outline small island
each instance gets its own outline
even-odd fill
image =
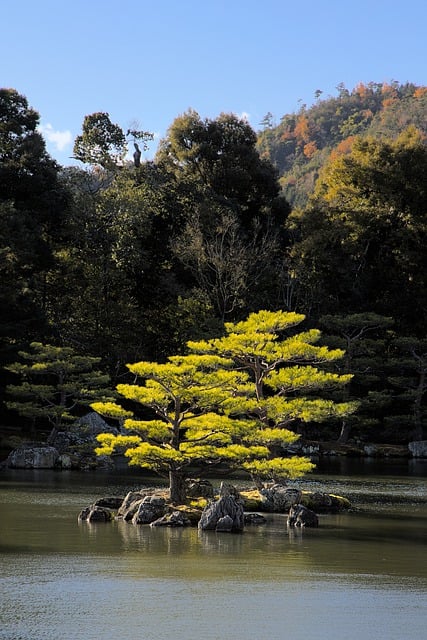
[[[272,484],[263,488],[238,489],[233,485],[222,481],[218,494],[215,495],[213,485],[208,481],[189,479],[186,484],[187,497],[183,505],[171,504],[167,490],[152,489],[130,492],[124,497],[103,497],[83,509],[78,516],[79,522],[109,522],[117,518],[136,525],[141,525],[177,527],[196,526],[202,531],[213,530],[219,532],[242,533],[246,525],[265,524],[267,520],[261,513],[272,513],[287,514],[287,527],[317,527],[319,523],[317,513],[337,513],[348,509],[352,506],[346,498],[325,493],[304,491],[281,484]]]

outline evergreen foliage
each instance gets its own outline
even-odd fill
[[[427,88],[393,82],[361,84],[351,91],[339,84],[337,97],[322,98],[319,90],[313,107],[302,106],[298,113],[284,115],[277,127],[271,112],[265,116],[258,136],[247,122],[230,113],[203,119],[192,109],[174,120],[153,161],[133,162],[127,158],[131,142],[145,145],[152,135],[136,128],[125,131],[104,112],[86,116],[74,154],[87,166],[61,168],[48,154],[38,127],[39,115],[15,89],[0,89],[0,388],[16,384],[16,374],[6,367],[17,360],[19,351],[31,353],[30,343],[59,345],[99,359],[99,369],[116,383],[133,384],[126,362],[170,363],[169,353],[185,353],[187,340],[204,343],[226,331],[215,346],[226,345],[234,363],[249,325],[241,331],[235,328],[260,310],[286,310],[295,320],[284,330],[293,362],[275,352],[284,334],[271,342],[271,358],[277,355],[277,370],[266,371],[244,402],[252,404],[258,422],[262,413],[254,398],[262,391],[272,422],[263,426],[265,439],[282,409],[283,421],[307,437],[345,437],[404,443],[425,435],[425,389],[422,381],[427,299],[426,272]],[[307,382],[310,377],[322,386],[322,402],[359,403],[358,412],[316,423],[323,415],[316,389]],[[341,359],[319,362],[324,373],[311,377],[313,364],[324,346],[347,352]],[[1,424],[14,423],[16,412],[1,404]],[[353,375],[347,385],[334,384],[330,374]],[[256,373],[242,360],[243,369],[254,382]],[[324,330],[322,337],[313,327]]]
[[[318,371],[317,365],[342,357],[342,351],[315,345],[319,338],[319,332],[314,330],[295,334],[281,340],[278,335],[300,323],[304,318],[293,313],[264,311],[249,316],[246,321],[225,324],[227,335],[223,338],[187,343],[192,353],[184,356],[171,356],[165,364],[142,362],[127,366],[142,384],[119,384],[117,390],[124,398],[152,410],[153,419],[130,417],[127,409],[120,412],[119,405],[92,404],[92,408],[107,416],[124,418],[124,426],[132,435],[101,434],[98,438],[102,446],[96,450],[98,454],[112,454],[114,450],[124,448],[130,463],[169,475],[171,499],[180,503],[185,497],[185,483],[186,469],[200,466],[202,471],[219,464],[224,465],[230,470],[244,469],[259,483],[264,479],[295,478],[309,471],[313,466],[307,458],[286,456],[285,446],[298,439],[289,426],[299,421],[323,421],[332,416],[342,416],[356,409],[355,403],[335,403],[312,394],[321,390],[346,384],[351,377]]]
[[[53,435],[71,421],[76,419],[76,409],[80,406],[88,406],[94,398],[112,397],[112,391],[108,389],[109,376],[94,368],[99,365],[101,358],[79,355],[71,347],[63,347],[33,342],[30,346],[31,351],[18,353],[22,361],[7,365],[7,370],[20,377],[20,384],[7,385],[7,394],[15,399],[7,402],[7,407],[34,422],[41,421],[42,426],[50,423]]]

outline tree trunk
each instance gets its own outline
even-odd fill
[[[341,428],[341,431],[337,441],[340,444],[347,444],[350,435],[351,429],[351,423],[350,423],[345,420],[343,420]]]
[[[186,497],[186,488],[185,477],[182,471],[174,470],[169,470],[169,481],[170,499],[171,503],[175,505],[179,505],[185,503]]]

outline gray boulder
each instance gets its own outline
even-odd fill
[[[288,527],[317,527],[319,522],[318,517],[315,513],[303,505],[298,504],[290,507],[287,522]]]
[[[191,522],[185,515],[185,514],[179,511],[174,511],[171,513],[166,514],[160,518],[150,523],[150,527],[158,527],[162,526],[173,527],[183,527],[190,526]]]
[[[93,505],[86,508],[81,511],[78,517],[78,520],[83,522],[84,521],[89,523],[102,522],[109,522],[114,519],[114,514],[110,509]]]
[[[227,515],[220,518],[217,523],[216,526],[215,530],[218,532],[232,532],[234,523],[233,518],[229,515]]]
[[[27,446],[16,449],[9,454],[6,463],[6,467],[20,469],[54,469],[57,461],[59,457],[59,453],[57,449],[51,446]]]
[[[117,429],[109,425],[100,415],[95,412],[90,412],[79,419],[73,424],[69,426],[63,431],[53,431],[50,437],[49,443],[57,449],[61,453],[68,452],[76,447],[81,447],[85,445],[97,446],[96,436],[103,432],[112,433],[116,435],[119,433]]]
[[[275,484],[270,487],[264,488],[260,490],[261,500],[263,507],[266,511],[278,513],[287,513],[291,507],[301,501],[302,494],[299,489],[289,488],[281,484]]]
[[[122,502],[118,510],[117,515],[118,518],[122,518],[127,521],[131,520],[138,508],[143,499],[148,495],[144,492],[130,491],[126,496]]]
[[[245,525],[261,525],[266,523],[267,519],[262,515],[258,513],[245,513],[244,516],[244,521]]]
[[[117,432],[117,430],[112,428],[98,413],[92,411],[77,420],[75,424],[74,430],[84,433],[88,436],[95,436],[100,433],[109,432]]]
[[[164,498],[153,496],[146,496],[139,505],[132,519],[132,523],[137,525],[146,524],[150,524],[159,518],[165,515],[166,505]]]
[[[71,469],[73,465],[72,464],[72,460],[70,455],[64,453],[59,455],[56,461],[56,467],[60,469],[67,470]]]
[[[199,530],[212,530],[232,532],[242,532],[244,528],[244,511],[243,502],[238,495],[229,494],[221,496],[218,500],[207,505],[202,514],[198,526]]]
[[[107,508],[116,511],[118,510],[123,502],[123,497],[115,496],[105,497],[99,499],[95,501],[94,506],[99,507]]]
[[[186,492],[188,497],[195,497],[214,498],[214,489],[212,484],[208,480],[190,479],[187,482],[187,488]]]
[[[420,441],[414,441],[409,443],[408,446],[410,452],[414,458],[427,458],[427,440]]]

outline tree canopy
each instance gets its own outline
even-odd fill
[[[267,114],[257,134],[245,119],[224,112],[215,118],[204,118],[191,109],[173,121],[153,160],[129,157],[133,142],[142,148],[152,136],[135,124],[124,128],[103,111],[86,116],[75,152],[85,166],[61,167],[47,154],[36,110],[14,89],[0,89],[0,389],[15,383],[14,375],[6,366],[18,360],[18,351],[29,352],[31,342],[70,348],[100,360],[99,370],[111,376],[113,385],[131,380],[125,363],[147,362],[166,363],[171,353],[186,353],[188,339],[196,343],[226,333],[224,323],[236,324],[262,308],[274,313],[278,308],[305,317],[303,334],[319,327],[325,334],[310,346],[343,347],[348,353],[342,359],[321,364],[326,373],[355,374],[348,386],[324,389],[323,400],[360,400],[358,413],[320,423],[295,421],[294,427],[306,437],[337,437],[340,426],[351,427],[351,437],[406,443],[413,433],[425,433],[425,394],[423,384],[413,387],[418,374],[398,341],[424,340],[426,332],[425,210],[427,88],[393,82],[360,84],[351,91],[339,84],[337,98],[324,97],[318,89],[314,105],[284,116],[276,126],[274,115]],[[374,315],[391,321],[347,343],[347,331]],[[2,421],[14,423],[17,417],[1,404]],[[266,398],[278,392],[265,384]],[[410,411],[417,413],[416,429]],[[323,325],[325,316],[336,320]]]
[[[319,337],[318,331],[297,333],[280,340],[278,334],[302,322],[303,316],[284,312],[260,312],[250,316],[247,321],[226,325],[227,337],[187,344],[192,354],[181,356],[171,356],[166,363],[140,362],[127,366],[137,377],[137,384],[118,384],[117,391],[127,400],[153,410],[153,419],[138,417],[118,404],[93,403],[91,408],[111,418],[123,419],[125,429],[131,431],[131,435],[103,434],[97,437],[102,446],[97,449],[97,454],[112,454],[114,450],[123,448],[130,463],[169,475],[171,501],[180,503],[185,499],[185,480],[189,468],[199,467],[201,472],[220,464],[231,470],[241,469],[251,474],[258,483],[263,479],[295,478],[311,470],[314,466],[307,458],[286,455],[285,447],[299,437],[288,428],[297,421],[322,421],[333,415],[344,415],[356,409],[354,403],[334,403],[312,395],[315,391],[346,384],[351,377],[319,371],[316,365],[341,357],[343,352],[315,345]],[[281,452],[274,451],[275,445]]]
[[[305,302],[323,313],[327,313],[333,305],[348,313],[376,310],[380,314],[394,317],[404,330],[409,331],[417,326],[422,333],[425,329],[424,320],[427,301],[425,252],[421,248],[425,240],[427,203],[425,185],[427,178],[427,147],[419,131],[410,127],[394,141],[384,141],[371,138],[356,138],[349,154],[337,158],[326,165],[319,179],[314,196],[305,211],[295,211],[290,220],[290,226],[297,231],[296,240],[291,250],[291,265],[303,285]]]
[[[109,376],[96,369],[102,359],[79,354],[69,347],[60,347],[33,342],[30,346],[30,352],[19,352],[21,360],[9,365],[6,369],[20,377],[20,384],[10,384],[7,388],[8,395],[14,399],[7,402],[8,408],[33,421],[43,419],[49,422],[52,428],[52,437],[69,422],[76,419],[75,409],[80,405],[88,405],[95,398],[105,397],[112,398],[112,392],[108,388]]]

